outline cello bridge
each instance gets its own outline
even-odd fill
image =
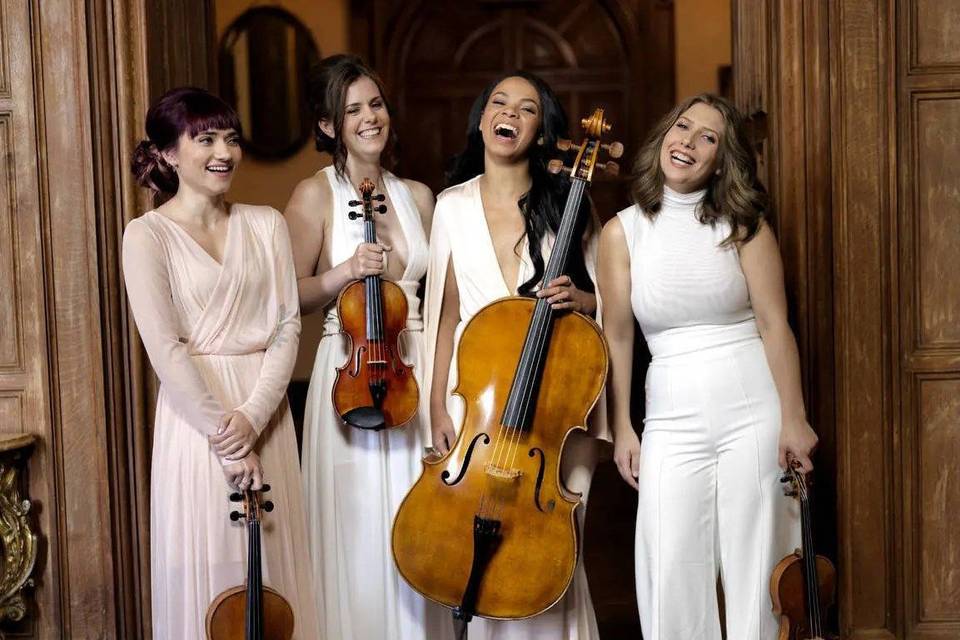
[[[508,481],[519,479],[522,475],[522,471],[518,469],[507,469],[493,463],[487,463],[485,466],[485,473],[489,476],[497,480]]]

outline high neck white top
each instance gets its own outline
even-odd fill
[[[734,244],[723,245],[731,230],[728,222],[704,223],[698,219],[697,211],[706,193],[705,189],[683,195],[665,186],[661,210],[651,219],[635,205],[622,211],[618,215],[624,230],[631,261],[631,301],[633,309],[654,358],[687,353],[757,338],[758,333],[744,275],[740,266],[738,251]]]

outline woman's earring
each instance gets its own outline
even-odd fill
[[[543,146],[545,142],[545,139],[543,135],[540,135],[537,141],[538,146]]]

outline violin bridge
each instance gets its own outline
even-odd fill
[[[506,469],[492,463],[487,463],[485,466],[485,473],[492,478],[504,481],[510,481],[518,479],[522,476],[522,471],[518,469]]]

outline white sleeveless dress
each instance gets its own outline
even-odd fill
[[[452,362],[456,362],[456,346],[467,323],[483,307],[497,299],[509,296],[534,274],[525,239],[520,249],[521,262],[517,282],[508,284],[504,281],[484,213],[478,177],[447,189],[438,196],[432,227],[426,299],[428,368],[425,378],[432,382],[432,367],[448,263],[452,261],[459,291],[460,321],[456,329]],[[528,619],[504,621],[475,618],[469,625],[469,640],[594,640],[600,637],[582,561],[577,566],[571,585],[563,598],[547,611]],[[564,449],[562,472],[565,487],[582,495],[583,506],[576,511],[582,535],[585,509],[591,481],[598,455],[595,438],[579,437],[568,441]],[[448,393],[456,386],[457,368],[453,364],[449,373],[447,407],[455,428],[459,430],[465,414],[462,398]],[[592,241],[583,247],[588,274],[595,282],[596,238],[595,233]],[[591,417],[590,434],[597,437],[606,437],[606,421],[598,419],[596,410]],[[551,237],[543,243],[544,261],[548,260],[552,241]]]
[[[397,283],[406,293],[408,304],[407,331],[401,335],[401,351],[406,362],[412,364],[422,391],[418,416],[404,427],[377,432],[365,431],[345,425],[334,410],[331,396],[336,370],[348,360],[347,339],[341,333],[335,304],[326,314],[324,336],[319,344],[306,403],[303,438],[302,467],[310,556],[318,599],[322,640],[441,640],[452,635],[452,626],[445,612],[410,589],[396,571],[391,550],[392,520],[401,501],[420,474],[423,451],[422,430],[428,405],[422,384],[423,362],[422,320],[417,288],[427,268],[428,254],[427,240],[413,196],[401,180],[386,171],[382,177],[409,249],[403,278]],[[321,171],[333,190],[330,264],[337,265],[350,258],[363,240],[363,221],[348,219],[348,201],[360,199],[353,187],[329,167]]]

